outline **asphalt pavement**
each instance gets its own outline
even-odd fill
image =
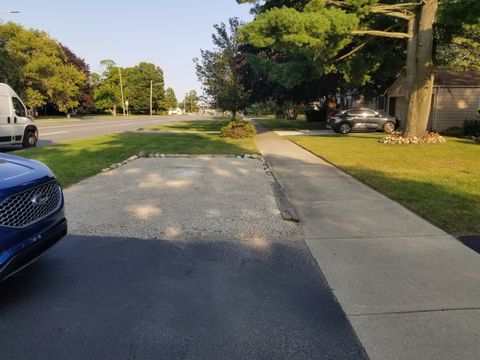
[[[196,116],[191,115],[187,116],[138,116],[134,117],[100,118],[72,119],[41,121],[36,122],[39,132],[39,141],[37,146],[45,146],[67,141],[87,138],[101,135],[105,135],[130,131],[135,131],[143,127],[152,126],[174,122],[196,120],[204,118],[203,116]],[[14,150],[21,147],[5,147],[0,150]]]
[[[321,359],[342,360],[367,358],[348,321],[305,243],[299,225],[282,220],[272,189],[273,177],[266,171],[261,160],[210,157],[142,159],[134,161],[109,173],[97,175],[66,190],[67,214],[70,219],[71,234],[49,251],[37,262],[0,285],[0,359],[72,360],[189,359],[195,360],[278,359]]]

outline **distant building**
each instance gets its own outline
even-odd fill
[[[436,131],[440,132],[451,127],[462,127],[465,120],[477,118],[480,107],[480,72],[468,71],[458,71],[438,70],[435,75],[431,112],[428,127],[428,131]],[[407,110],[407,88],[405,76],[400,76],[386,92],[387,98],[382,107],[388,113],[401,119],[403,127],[405,125]]]

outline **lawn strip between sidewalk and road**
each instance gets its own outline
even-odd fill
[[[163,124],[147,127],[140,129],[141,130],[176,131],[195,132],[216,131],[220,131],[223,126],[227,125],[230,120],[229,118],[222,118],[224,119],[206,120],[200,120],[180,122]]]
[[[378,142],[383,134],[368,133],[343,136],[337,135],[313,137],[288,137],[288,139],[338,167],[377,190],[412,210],[427,220],[453,235],[480,234],[480,181],[480,145],[465,139],[448,138],[446,144],[430,145],[385,145]]]
[[[258,153],[254,139],[235,140],[222,138],[218,135],[206,134],[159,134],[121,133],[78,140],[40,148],[35,148],[17,151],[15,155],[42,161],[51,168],[63,186],[69,186],[81,180],[99,173],[102,169],[126,159],[131,156],[143,151],[147,153],[204,155],[208,154],[219,155],[234,155]]]

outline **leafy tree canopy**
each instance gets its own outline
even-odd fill
[[[241,24],[237,18],[230,18],[228,26],[223,23],[214,26],[215,32],[212,36],[213,42],[216,48],[212,51],[208,50],[201,50],[201,59],[195,59],[197,76],[202,83],[204,91],[210,100],[211,105],[219,109],[231,111],[234,118],[238,111],[245,109],[250,95],[243,85],[240,77],[239,70],[241,66],[242,58],[239,54],[238,34]]]
[[[169,87],[165,91],[165,95],[163,99],[159,101],[159,102],[158,106],[160,110],[165,111],[176,108],[178,104],[178,101],[176,97],[175,93],[173,89]]]
[[[6,69],[10,74],[3,74],[2,79],[10,83],[21,95],[25,100],[27,105],[31,107],[39,107],[49,104],[55,107],[60,111],[66,112],[79,106],[79,97],[80,89],[86,78],[85,74],[68,62],[66,54],[59,43],[42,31],[26,29],[20,25],[9,22],[5,24],[0,24],[0,39],[4,40],[3,52],[0,62],[6,63]]]
[[[199,111],[199,105],[198,103],[200,99],[196,91],[195,90],[191,90],[186,94],[182,104],[184,109],[187,113],[195,113]]]
[[[133,67],[125,68],[123,73],[124,77],[124,82],[125,100],[129,101],[129,107],[132,112],[141,113],[145,113],[149,111],[150,107],[150,92],[151,82],[153,82],[153,110],[158,110],[160,102],[164,99],[165,90],[164,89],[164,79],[163,70],[154,64],[145,62],[142,62]]]
[[[129,111],[135,113],[148,113],[150,109],[150,93],[152,84],[152,105],[154,111],[162,109],[162,102],[165,96],[163,72],[161,68],[152,63],[142,62],[133,67],[121,68],[117,66],[113,60],[104,60],[100,64],[105,68],[98,78],[91,79],[96,83],[94,96],[97,109],[109,110],[112,114],[116,115],[118,109],[123,107],[122,101],[120,75],[121,75],[125,101],[128,101]]]

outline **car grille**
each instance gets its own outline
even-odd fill
[[[56,211],[60,208],[62,201],[62,193],[59,185],[56,181],[52,181],[45,184],[14,195],[9,197],[0,203],[0,226],[12,228],[21,228],[26,227],[48,216]]]

